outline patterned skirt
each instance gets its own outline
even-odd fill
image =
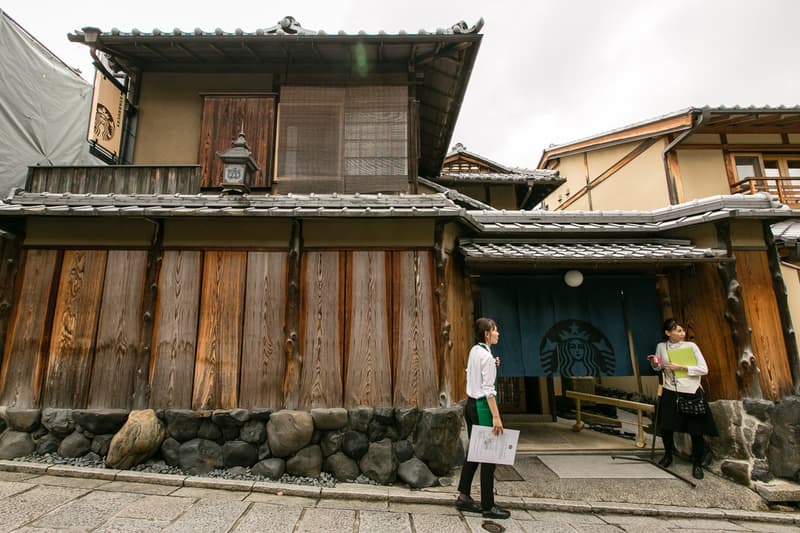
[[[699,388],[695,394],[680,393],[664,388],[658,406],[658,411],[657,415],[659,422],[659,430],[663,430],[699,435],[718,436],[718,431],[710,409],[704,395]],[[679,394],[683,396],[693,397],[702,394],[704,403],[706,404],[706,413],[701,415],[689,415],[678,412],[676,404]]]

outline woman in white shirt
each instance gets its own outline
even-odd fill
[[[496,370],[499,360],[494,357],[490,347],[498,342],[499,332],[496,324],[492,319],[480,318],[476,322],[476,330],[477,344],[473,346],[469,353],[466,384],[467,400],[464,411],[468,434],[471,438],[472,425],[490,426],[495,434],[502,434],[503,426],[496,400]],[[479,505],[470,496],[471,484],[479,463],[466,461],[462,469],[459,484],[459,495],[455,505],[460,511],[481,513],[485,518],[504,519],[510,516],[510,511],[496,506],[494,499],[494,477],[495,465],[490,463],[480,463],[481,500]]]
[[[657,345],[655,356],[649,356],[653,370],[662,371],[663,381],[663,390],[659,405],[660,428],[665,453],[659,464],[666,468],[672,463],[674,447],[674,431],[691,434],[692,449],[693,477],[701,480],[704,476],[702,466],[705,451],[704,435],[714,436],[719,435],[701,385],[701,377],[708,374],[707,364],[698,346],[693,342],[685,341],[686,331],[675,319],[669,319],[664,322],[663,328],[666,340]],[[678,411],[677,404],[679,396],[698,399],[705,405],[705,414],[686,414]]]

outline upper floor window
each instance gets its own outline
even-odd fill
[[[284,86],[280,94],[277,146],[277,162],[275,176],[278,192],[349,192],[406,191],[408,186],[408,95],[406,86],[372,86],[330,87]]]
[[[737,181],[732,188],[732,193],[740,192],[751,193],[764,191],[777,196],[781,202],[794,206],[800,204],[800,155],[746,154],[733,154],[733,160],[737,177]]]

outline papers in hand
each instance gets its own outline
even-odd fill
[[[503,433],[499,435],[494,434],[491,427],[485,426],[473,425],[469,445],[467,460],[471,462],[513,465],[514,463],[519,435],[519,430],[504,429]]]

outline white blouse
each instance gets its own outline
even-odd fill
[[[658,343],[656,350],[656,354],[661,357],[662,364],[659,366],[653,366],[653,369],[658,371],[663,370],[663,387],[676,392],[687,393],[695,393],[701,385],[701,377],[708,374],[708,369],[707,364],[699,348],[694,342],[688,341],[683,341],[676,343],[671,343],[667,341]],[[688,377],[676,377],[673,372],[662,367],[670,363],[668,354],[668,350],[680,348],[692,348],[694,354],[697,361],[696,365],[687,367]]]
[[[486,397],[493,397],[497,395],[494,385],[497,371],[494,357],[486,344],[480,343],[473,346],[469,353],[468,363],[466,371],[467,375],[467,381],[466,391],[468,396],[475,399]]]

